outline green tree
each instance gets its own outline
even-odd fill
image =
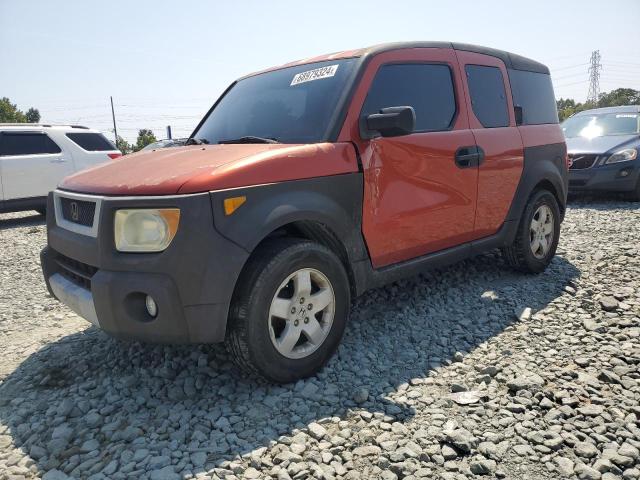
[[[599,97],[598,107],[605,107],[627,105],[640,105],[640,91],[629,88],[619,88],[609,92],[602,93]]]
[[[136,143],[134,147],[133,146],[134,151],[138,151],[151,143],[158,141],[155,136],[151,130],[147,129],[140,129],[138,135]]]
[[[562,121],[574,114],[584,110],[595,108],[630,105],[640,105],[640,91],[628,88],[619,88],[608,92],[600,93],[599,99],[597,103],[589,102],[581,103],[577,103],[572,99],[566,99],[560,98],[557,102],[558,113],[560,121]]]
[[[11,103],[8,97],[4,97],[0,99],[0,122],[7,123],[22,123],[26,122],[26,118],[23,112],[20,111],[17,107],[17,105]]]
[[[39,112],[38,109],[32,108],[31,108],[25,113],[26,121],[29,123],[37,123],[39,122],[41,117]]]
[[[133,146],[120,136],[119,135],[117,136],[116,145],[117,149],[121,151],[123,155],[125,155],[132,152],[133,150]]]

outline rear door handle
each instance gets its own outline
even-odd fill
[[[475,145],[473,146],[467,146],[458,148],[455,154],[455,161],[456,165],[460,168],[466,168],[477,167],[483,162],[484,158],[484,152],[481,147]]]

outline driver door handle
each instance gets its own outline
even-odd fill
[[[456,165],[460,168],[466,168],[477,167],[483,162],[484,158],[484,152],[480,146],[474,145],[472,146],[466,146],[458,148],[455,154],[455,161]]]

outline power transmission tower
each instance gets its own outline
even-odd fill
[[[601,58],[599,50],[597,50],[592,52],[590,60],[589,73],[590,82],[589,87],[589,91],[587,101],[589,103],[597,104],[599,98],[600,92],[599,80],[600,76],[600,70],[603,68],[600,62]]]

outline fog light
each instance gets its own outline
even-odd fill
[[[630,172],[627,170],[622,170],[620,173],[620,177],[624,177],[628,176]]]
[[[154,318],[156,317],[158,312],[158,308],[156,303],[154,299],[151,296],[147,295],[145,301],[147,311],[150,316]]]

